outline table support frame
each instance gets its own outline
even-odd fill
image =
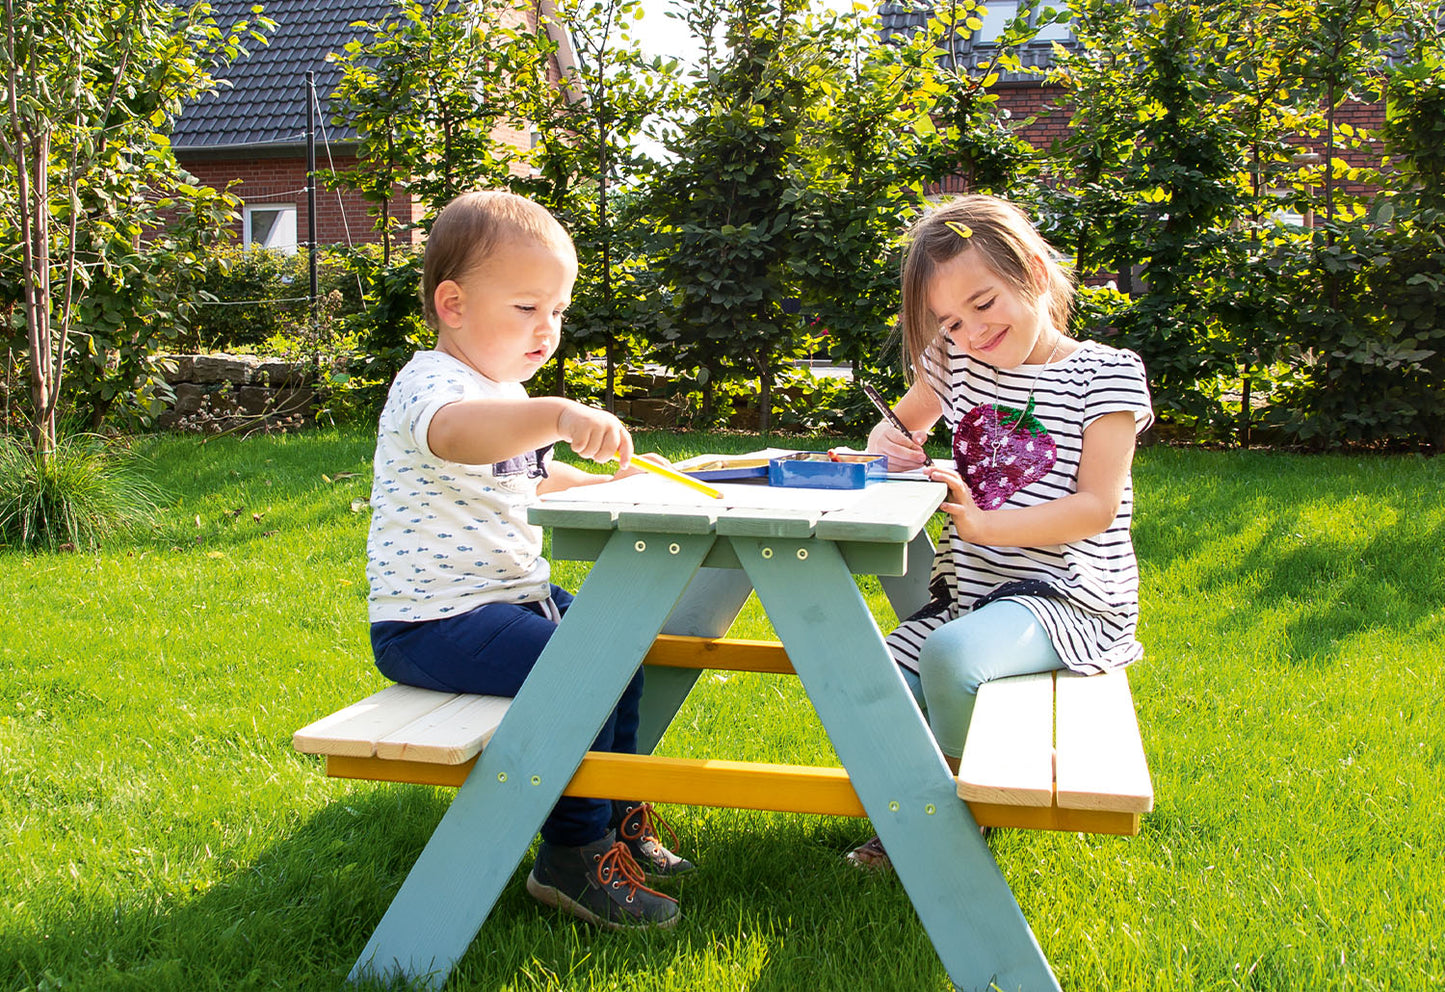
[[[953,983],[961,989],[1059,990],[1046,959],[984,841],[888,652],[837,544],[827,540],[611,531],[574,603],[408,875],[350,973],[349,979],[402,977],[438,989],[470,944],[659,632],[718,638],[724,634],[751,591],[756,590]],[[638,751],[650,753],[688,693],[698,673],[684,669],[651,669],[645,694]],[[921,532],[908,549],[909,574],[887,588],[901,616],[920,605],[927,536]],[[586,664],[592,692],[576,693],[577,665]],[[742,569],[701,567],[711,553],[714,561],[736,558]]]

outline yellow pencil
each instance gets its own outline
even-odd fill
[[[720,491],[709,486],[689,476],[642,458],[634,457],[630,464],[642,470],[684,485],[713,498],[722,499],[724,494]]]

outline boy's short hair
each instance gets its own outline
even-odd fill
[[[504,191],[475,191],[458,196],[447,204],[438,216],[429,233],[424,254],[421,294],[425,320],[434,329],[439,328],[434,298],[436,289],[442,282],[460,279],[485,260],[499,244],[511,237],[522,237],[575,256],[575,247],[565,229],[545,208],[526,198]]]

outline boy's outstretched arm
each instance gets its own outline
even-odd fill
[[[571,464],[555,461],[549,464],[548,477],[539,482],[538,489],[539,494],[559,491],[582,485],[593,485],[638,474],[642,471],[635,466],[638,461],[644,459],[666,466],[672,464],[669,460],[657,453],[635,454],[626,470],[621,468],[614,474],[592,473]]]
[[[616,416],[561,397],[533,397],[514,399],[471,399],[447,404],[434,415],[427,432],[427,445],[436,456],[464,464],[493,464],[558,441],[567,442],[579,456],[602,463],[617,457],[624,466],[630,462],[633,451],[631,435]]]

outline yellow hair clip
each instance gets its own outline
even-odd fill
[[[964,239],[971,238],[973,233],[971,228],[961,222],[955,221],[944,221],[945,226]]]

